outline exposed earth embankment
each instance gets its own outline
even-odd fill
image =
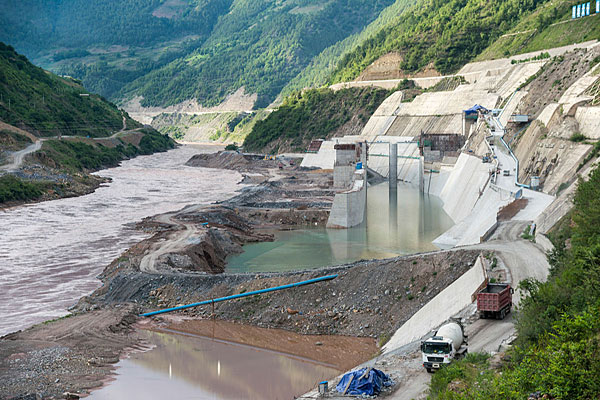
[[[325,224],[333,195],[330,171],[301,169],[284,160],[280,169],[279,161],[258,160],[258,169],[252,163],[244,173],[262,177],[263,183],[253,187],[244,187],[239,195],[227,201],[205,207],[189,206],[177,212],[152,217],[140,223],[139,228],[154,232],[153,237],[137,244],[108,266],[101,276],[103,287],[81,300],[73,310],[72,316],[9,335],[0,340],[0,379],[11,383],[0,390],[0,398],[36,393],[45,397],[62,395],[65,391],[85,393],[111,373],[113,363],[130,348],[144,345],[131,326],[141,312],[301,281],[326,274],[338,273],[338,278],[328,282],[215,305],[215,316],[220,319],[266,327],[281,328],[304,334],[343,335],[377,338],[383,341],[424,304],[464,273],[475,261],[479,251],[439,252],[381,260],[362,261],[342,266],[285,273],[233,274],[222,273],[227,255],[241,250],[241,244],[259,240],[271,240],[274,230]],[[212,307],[198,307],[179,314],[197,319],[212,318]],[[220,167],[217,154],[202,161]],[[239,156],[229,155],[229,159],[238,158],[229,166],[236,169],[242,161]]]

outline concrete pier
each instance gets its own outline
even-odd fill
[[[389,184],[390,188],[395,189],[397,188],[397,178],[398,172],[397,174],[398,158],[398,144],[390,142],[389,146]]]
[[[362,142],[357,144],[336,144],[334,148],[336,152],[336,159],[334,165],[334,188],[338,190],[334,198],[327,225],[328,228],[339,228],[344,229],[359,225],[364,221],[366,205],[367,187],[366,158],[366,143]],[[358,160],[363,163],[362,166],[357,165]]]

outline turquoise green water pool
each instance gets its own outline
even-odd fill
[[[319,228],[277,232],[275,241],[244,245],[244,253],[228,258],[227,272],[249,272],[284,271],[308,268],[314,268],[352,262],[363,259],[378,259],[439,249],[431,242],[455,223],[444,211],[442,202],[437,196],[422,195],[416,187],[400,186],[396,192],[389,190],[387,183],[369,187],[367,197],[367,220],[360,226],[344,230]]]

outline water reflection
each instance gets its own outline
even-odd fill
[[[124,399],[137,398],[156,399],[173,397],[176,392],[177,399],[277,399],[292,398],[305,392],[316,386],[319,381],[337,376],[341,372],[333,367],[313,361],[268,350],[221,340],[186,335],[146,331],[149,341],[157,346],[153,351],[135,354],[130,358],[119,363],[117,379],[108,386],[91,394],[90,399]]]
[[[257,243],[244,246],[245,252],[230,258],[227,270],[232,272],[277,271],[291,270],[306,267],[310,268],[356,261],[361,259],[384,258],[405,254],[434,250],[438,248],[430,242],[453,225],[453,221],[442,209],[443,204],[438,197],[421,194],[416,187],[399,186],[397,190],[389,190],[387,183],[373,186],[368,188],[366,222],[361,226],[345,230],[331,229],[307,229],[277,233],[277,241],[270,243]]]

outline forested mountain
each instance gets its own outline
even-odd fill
[[[398,52],[402,58],[401,69],[407,72],[415,72],[429,64],[442,74],[452,73],[478,55],[496,39],[519,22],[520,18],[535,9],[544,0],[508,0],[486,3],[476,0],[423,0],[406,10],[396,24],[388,26],[376,33],[353,51],[345,55],[330,78],[330,82],[337,82],[351,80],[358,76],[368,65],[383,55],[390,52]]]
[[[216,105],[243,86],[246,94],[258,94],[257,108],[266,106],[280,95],[285,96],[299,89],[355,79],[368,65],[389,52],[400,54],[402,72],[411,73],[427,68],[444,74],[453,72],[473,59],[492,58],[600,37],[599,28],[595,20],[587,19],[557,26],[551,24],[569,18],[571,2],[550,2],[539,0],[503,0],[486,4],[473,0],[151,0],[101,1],[97,0],[5,0],[0,18],[0,39],[13,45],[43,67],[62,75],[69,75],[81,80],[86,88],[120,103],[140,95],[144,106],[169,106],[193,99],[205,106]],[[580,24],[579,29],[571,29],[573,24]]]
[[[400,69],[407,74],[431,67],[441,74],[453,73],[470,61],[500,57],[559,46],[594,39],[600,39],[600,26],[597,21],[589,18],[570,22],[571,7],[577,1],[551,2],[540,0],[506,0],[486,3],[476,0],[421,0],[405,10],[394,23],[389,24],[373,34],[359,46],[344,55],[327,81],[333,83],[354,80],[369,65],[380,57],[391,52],[399,53],[402,58]],[[561,21],[570,23],[562,26],[552,25]],[[509,31],[514,34],[504,36]]]
[[[349,36],[345,39],[323,50],[318,56],[314,57],[310,64],[293,79],[288,84],[281,93],[285,96],[289,94],[293,91],[302,89],[308,87],[317,87],[326,83],[329,76],[336,67],[338,62],[342,56],[354,50],[365,41],[378,32],[387,27],[398,23],[403,11],[415,2],[414,0],[396,0],[393,4],[384,9],[374,21],[368,25],[360,32]]]
[[[126,84],[141,76],[193,51],[207,39],[219,17],[228,10],[233,0],[126,0],[122,1],[80,0],[61,1],[55,0],[5,0],[0,15],[0,39],[10,44],[37,64],[56,73],[70,75],[82,80],[86,88],[115,100],[117,92]]]
[[[215,105],[244,85],[247,93],[258,93],[258,106],[265,106],[277,96],[282,88],[326,48],[354,34],[360,33],[366,25],[378,17],[382,10],[392,4],[394,0],[166,0],[144,0],[100,1],[74,0],[67,2],[55,0],[6,0],[0,18],[0,39],[13,45],[44,67],[61,74],[71,75],[82,80],[85,86],[114,100],[140,95],[144,97],[143,105],[172,105],[195,97],[203,105]]]
[[[77,81],[59,77],[31,64],[24,56],[17,54],[13,48],[0,42],[0,121],[22,128],[40,136],[72,135],[107,136],[123,128],[123,120],[125,116],[129,129],[140,125],[121,112],[115,105],[108,102],[98,95],[90,94]]]

